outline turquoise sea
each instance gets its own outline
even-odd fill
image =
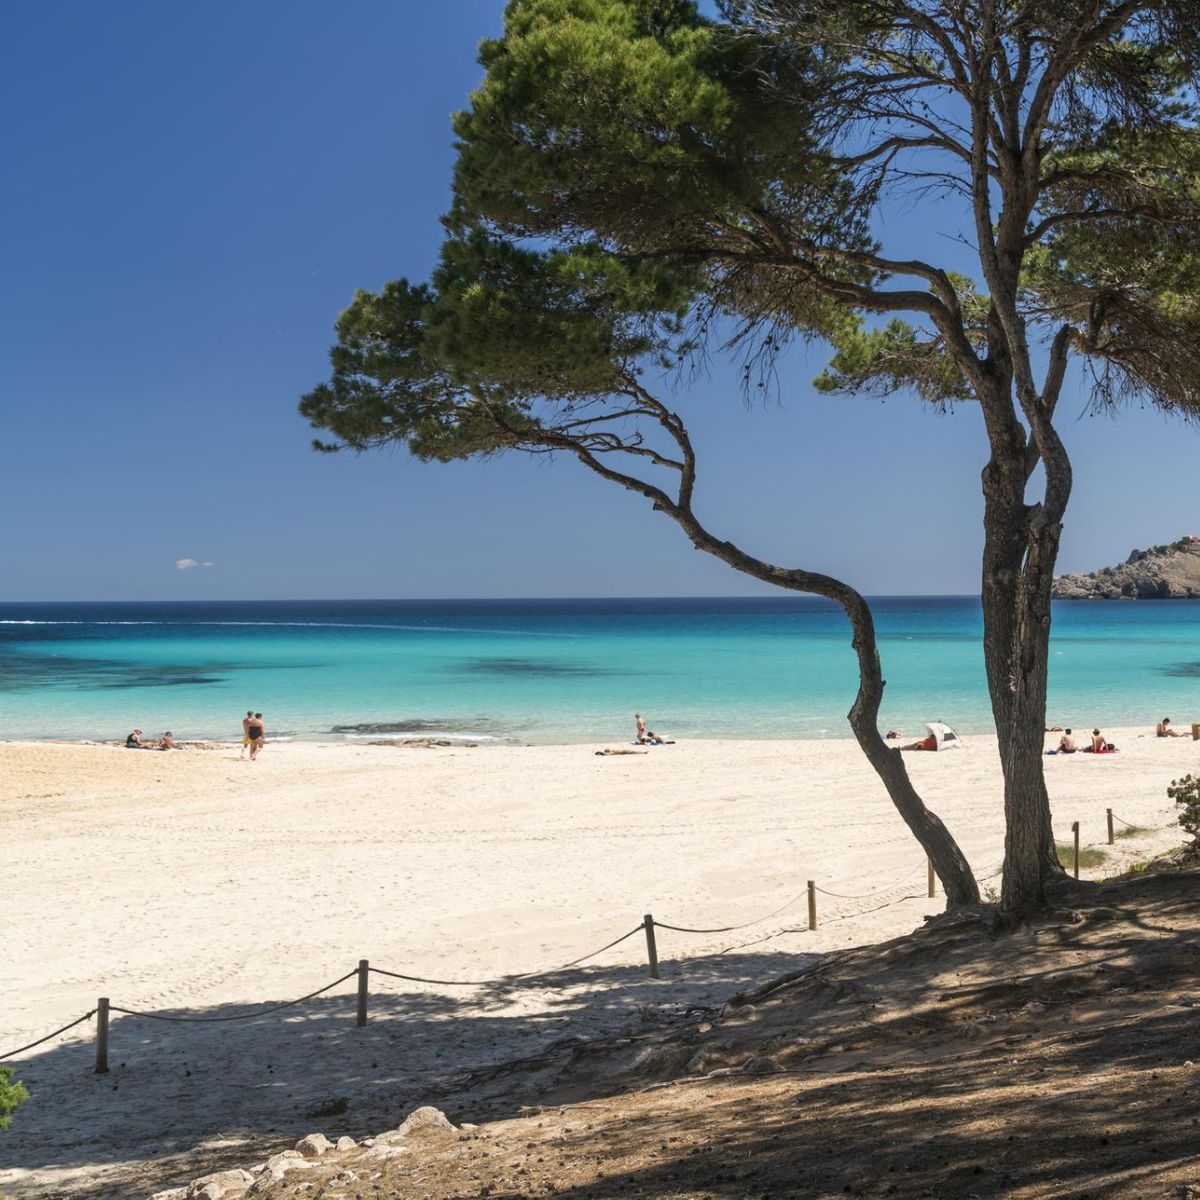
[[[271,735],[346,741],[426,735],[476,741],[559,742],[618,739],[632,734],[634,710],[644,712],[652,729],[671,737],[842,737],[857,682],[848,625],[840,610],[821,600],[782,596],[750,599],[700,599],[0,604],[0,738],[119,738],[135,726],[152,735],[168,729],[181,738],[231,738],[247,708],[263,711]],[[1049,720],[1055,724],[1151,725],[1166,713],[1180,726],[1200,718],[1200,602],[1059,602],[1054,613]],[[967,734],[990,729],[983,673],[978,600],[952,597],[887,597],[874,600],[888,689],[880,723],[914,733],[926,719],[943,719]]]

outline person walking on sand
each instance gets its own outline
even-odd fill
[[[242,747],[239,757],[244,758],[251,741],[249,734],[249,728],[254,716],[253,710],[247,710],[246,714],[241,724],[243,732]]]
[[[249,740],[250,752],[249,757],[251,761],[255,761],[265,741],[265,728],[262,712],[256,712],[249,719],[246,730]]]

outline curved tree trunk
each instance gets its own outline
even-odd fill
[[[699,549],[744,574],[778,587],[824,597],[838,603],[850,620],[859,670],[859,688],[848,718],[855,737],[911,832],[929,857],[946,893],[948,907],[979,903],[980,895],[971,867],[944,823],[926,807],[910,779],[901,755],[886,744],[878,729],[878,714],[886,682],[882,674],[873,619],[868,602],[856,589],[829,575],[773,565],[708,532],[691,508],[695,477],[695,456],[683,420],[645,392],[634,378],[629,380],[630,393],[640,399],[681,449],[682,461],[674,465],[681,472],[678,494],[673,498],[655,484],[612,467],[577,440],[545,429],[536,432],[536,443],[571,453],[592,472],[652,501],[656,510],[670,517]],[[495,417],[518,446],[531,440],[529,429],[510,429]]]
[[[927,808],[911,781],[900,753],[886,744],[878,729],[878,714],[886,682],[882,674],[873,617],[867,600],[856,590],[838,579],[815,573],[776,567],[750,556],[731,544],[712,537],[689,512],[671,514],[689,535],[694,545],[746,574],[787,589],[823,596],[839,604],[850,620],[859,671],[859,690],[847,718],[858,742],[906,824],[931,861],[946,894],[948,907],[980,903],[979,889],[970,866],[957,843],[941,819]]]
[[[977,882],[956,841],[940,819],[928,809],[913,786],[900,753],[887,745],[878,732],[878,714],[884,687],[872,615],[864,598],[855,591],[852,597],[838,598],[851,622],[854,633],[853,645],[859,661],[860,688],[848,718],[859,745],[883,783],[894,805],[930,859],[945,891],[949,907],[979,903],[980,897]]]

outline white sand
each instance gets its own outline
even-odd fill
[[[647,1005],[715,1004],[738,987],[794,967],[797,956],[900,934],[942,905],[924,898],[925,861],[853,741],[706,742],[655,748],[643,755],[596,757],[592,746],[435,749],[297,744],[268,746],[257,764],[237,760],[237,750],[149,753],[95,746],[0,743],[0,815],[4,830],[4,900],[0,920],[0,1054],[94,1008],[97,995],[129,1008],[213,1016],[298,996],[353,969],[360,957],[387,969],[442,978],[485,978],[558,966],[636,926],[645,912],[680,926],[727,926],[754,919],[800,896],[783,914],[736,933],[685,935],[659,931],[664,980],[647,980],[640,934],[566,976],[507,993],[372,980],[372,1024],[353,1029],[353,980],[308,1005],[244,1023],[175,1026],[122,1017],[113,1023],[110,1075],[91,1074],[91,1024],[19,1057],[19,1071],[34,1095],[0,1143],[0,1188],[18,1195],[133,1194],[120,1181],[121,1163],[217,1139],[368,1130],[433,1091],[454,1068],[532,1053],[555,1037],[617,1029]],[[1085,845],[1105,842],[1104,808],[1156,832],[1119,842],[1103,872],[1181,841],[1165,784],[1198,763],[1194,743],[1113,730],[1121,754],[1046,759],[1059,839],[1079,820]],[[905,755],[923,797],[947,822],[982,878],[1000,864],[1003,823],[994,739],[971,738],[962,752]],[[809,878],[831,893],[878,893],[862,900],[820,898],[822,928],[809,933],[802,893]],[[314,1103],[340,1094],[353,1098],[346,1116],[317,1121],[302,1115]]]

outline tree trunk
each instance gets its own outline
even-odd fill
[[[1029,523],[1028,546],[1017,599],[1017,634],[1013,656],[1013,703],[1007,745],[1002,759],[1005,785],[1006,849],[1000,916],[1012,924],[1045,906],[1045,884],[1064,873],[1055,851],[1049,799],[1045,783],[1043,754],[1051,619],[1051,591],[1062,526],[1044,521],[1040,507],[1035,509]]]
[[[996,477],[1002,474],[993,460],[984,472],[984,541],[981,595],[984,632],[983,648],[989,696],[1002,758],[1007,747],[1015,697],[1013,689],[1013,656],[1018,640],[1018,599],[1027,539],[1026,533],[1027,517],[1022,487],[1017,488]]]
[[[880,778],[896,808],[934,866],[946,894],[948,907],[979,903],[978,886],[966,858],[941,820],[929,811],[911,783],[901,755],[886,744],[877,726],[884,686],[873,619],[868,603],[858,591],[835,577],[799,569],[778,567],[710,534],[696,516],[690,504],[695,477],[694,456],[688,434],[679,417],[656,403],[632,380],[631,387],[641,399],[655,407],[660,422],[681,449],[683,460],[678,500],[638,477],[615,470],[573,439],[542,434],[540,444],[569,451],[596,474],[644,496],[679,525],[695,547],[747,575],[778,587],[824,597],[840,605],[850,620],[859,670],[859,688],[848,718],[857,741]]]
[[[1046,522],[1042,508],[1025,504],[1026,454],[1011,437],[995,438],[992,428],[993,456],[984,472],[985,542],[982,589],[985,663],[1002,767],[1006,825],[1005,856],[1000,913],[1005,924],[1016,923],[1045,906],[1046,881],[1063,875],[1055,849],[1043,757],[1053,573],[1062,526]]]
[[[1013,714],[1013,655],[1018,639],[1018,601],[1028,533],[1028,509],[1025,502],[1028,444],[1026,431],[1017,419],[1012,403],[1013,372],[1004,334],[993,311],[989,318],[989,356],[986,375],[988,386],[980,389],[980,403],[992,455],[982,474],[984,502],[984,540],[981,593],[984,628],[984,657],[990,700],[1003,761]]]
[[[839,604],[850,619],[859,670],[859,689],[847,719],[859,744],[883,784],[900,815],[933,864],[946,895],[948,907],[980,903],[980,894],[971,867],[944,823],[927,808],[911,782],[900,753],[887,744],[878,730],[878,714],[886,682],[883,678],[872,613],[866,600],[859,592],[839,579],[817,573],[778,567],[751,556],[733,544],[713,537],[689,510],[673,506],[669,510],[696,547],[748,575],[780,587],[830,599]]]
[[[860,687],[848,719],[861,748],[883,783],[900,815],[929,858],[946,894],[948,907],[980,903],[980,894],[972,870],[953,837],[939,818],[927,808],[913,786],[899,752],[886,744],[878,731],[878,712],[885,685],[882,675],[872,614],[864,598],[854,591],[851,596],[836,596],[850,619],[854,633],[853,645],[859,660]]]

